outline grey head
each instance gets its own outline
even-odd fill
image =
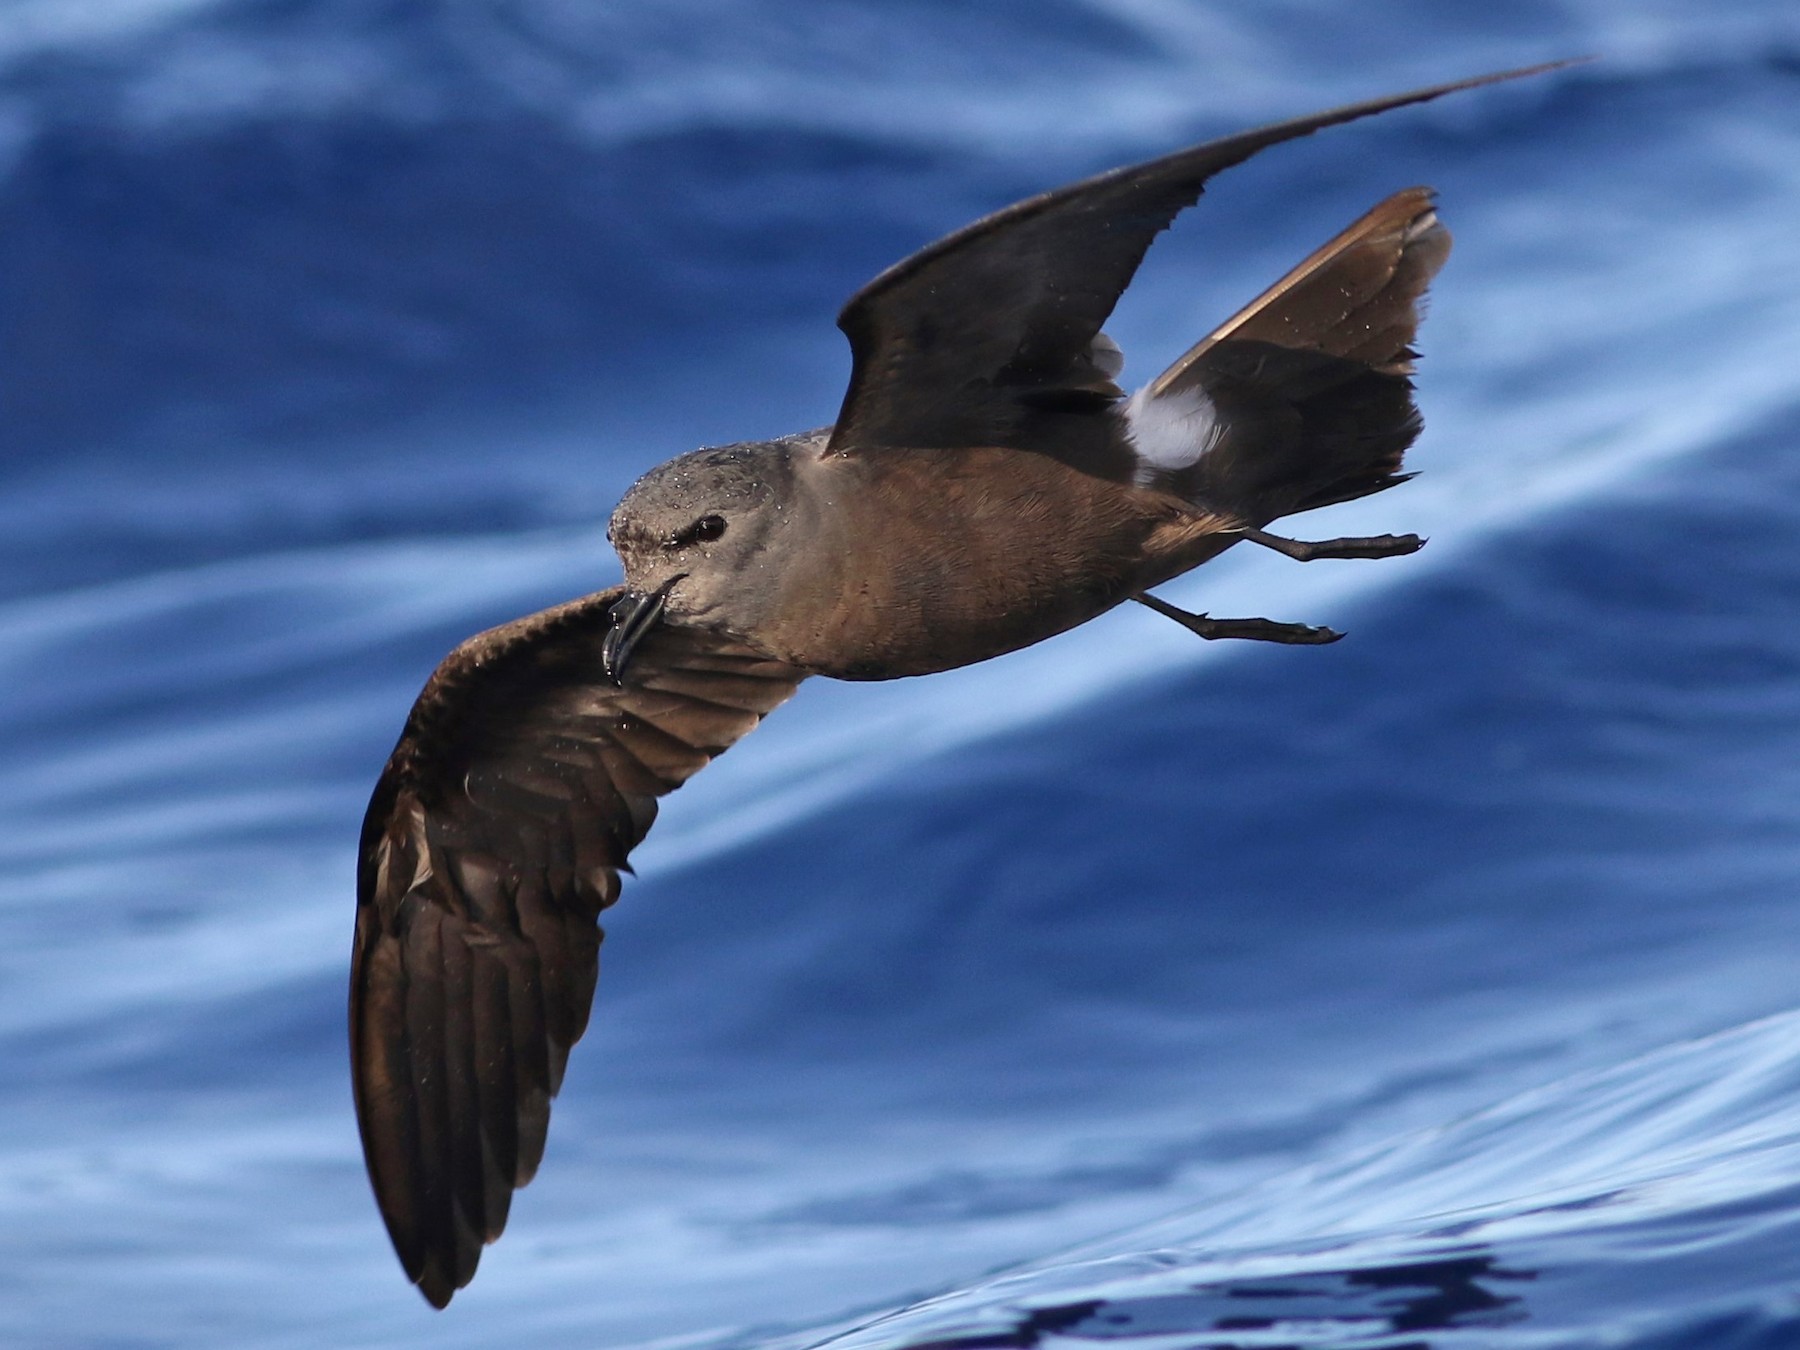
[[[767,442],[749,442],[692,451],[658,466],[637,481],[615,509],[607,532],[623,564],[627,594],[614,609],[614,627],[605,649],[607,673],[618,680],[637,641],[660,619],[751,636],[776,599],[780,577],[780,542],[796,517],[796,454],[822,449],[826,433],[811,432]]]

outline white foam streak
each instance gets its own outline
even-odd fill
[[[1570,1076],[1445,1125],[1386,1142],[1357,1155],[1279,1175],[1186,1211],[1060,1253],[824,1339],[817,1331],[808,1340],[840,1350],[929,1341],[951,1329],[963,1337],[1014,1325],[1031,1309],[1099,1299],[1149,1299],[1265,1277],[1301,1282],[1308,1273],[1366,1269],[1423,1259],[1434,1250],[1480,1253],[1568,1231],[1582,1232],[1590,1253],[1616,1240],[1632,1259],[1644,1260],[1661,1241],[1691,1241],[1691,1226],[1668,1238],[1649,1227],[1665,1215],[1727,1212],[1740,1236],[1754,1202],[1800,1184],[1800,1016],[1788,1013],[1653,1052],[1626,1064]]]
[[[138,36],[157,27],[226,7],[231,0],[78,0],[12,0],[0,15],[0,61],[62,49],[80,49]]]
[[[341,114],[432,120],[463,116],[471,96],[548,117],[589,138],[611,142],[698,126],[800,126],[881,141],[953,146],[1036,167],[1050,154],[1115,151],[1123,134],[1152,144],[1191,135],[1199,121],[1221,129],[1296,114],[1287,51],[1273,51],[1260,19],[1163,0],[1088,0],[1092,33],[986,24],[977,10],[944,9],[933,26],[874,5],[834,7],[831,23],[793,25],[773,6],[674,0],[655,6],[604,6],[584,0],[526,0],[421,9],[413,24],[391,24],[372,12],[359,28],[353,4],[340,25],[318,24],[303,8],[262,13],[245,0],[16,0],[0,18],[0,70],[50,51],[78,54],[106,72],[83,116],[113,115],[139,128],[174,129],[249,116]],[[1605,50],[1614,73],[1725,58],[1760,39],[1767,15],[1731,17],[1672,8],[1629,14],[1596,0],[1572,5],[1564,29],[1502,45],[1486,32],[1481,66],[1497,68],[1573,51]],[[1435,49],[1423,43],[1416,59],[1397,51],[1377,79],[1359,62],[1334,61],[1311,73],[1314,107],[1447,77]],[[27,137],[38,127],[40,109],[24,98],[9,110]],[[1432,118],[1461,116],[1439,108],[1411,114]]]

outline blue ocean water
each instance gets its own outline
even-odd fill
[[[583,0],[15,0],[0,10],[0,1150],[0,1340],[28,1346],[1054,1346],[1759,1350],[1800,1345],[1800,624],[1800,13],[1788,4],[1558,0],[1514,6],[1126,0],[587,3]],[[972,671],[872,687],[816,683],[671,801],[609,926],[596,1014],[560,1097],[545,1165],[471,1287],[440,1315],[405,1286],[366,1191],[347,1091],[343,1016],[357,823],[417,686],[461,636],[616,579],[601,525],[625,485],[670,453],[828,421],[849,368],[835,308],[879,267],[987,209],[1082,173],[1265,120],[1431,81],[1587,51],[1601,62],[1333,132],[1233,170],[1155,251],[1110,329],[1140,380],[1382,194],[1430,181],[1459,240],[1424,330],[1417,482],[1315,519],[1327,533],[1419,529],[1432,546],[1409,560],[1308,565],[1232,554],[1168,590],[1177,603],[1347,628],[1329,650],[1221,650],[1135,611]]]

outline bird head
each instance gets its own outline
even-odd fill
[[[657,466],[634,484],[614,511],[607,533],[623,563],[627,594],[615,608],[615,626],[606,647],[608,673],[618,680],[633,646],[661,620],[726,630],[751,638],[778,580],[779,569],[766,555],[792,517],[792,440],[748,443],[694,451]]]

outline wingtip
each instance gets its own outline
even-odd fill
[[[418,1271],[408,1270],[409,1277],[423,1298],[436,1310],[442,1310],[449,1305],[456,1293],[472,1283],[483,1249],[483,1244],[458,1241],[453,1247],[427,1251]]]
[[[1599,60],[1598,55],[1583,55],[1491,72],[1415,89],[1409,92],[1366,100],[1309,118],[1301,118],[1263,130],[1271,131],[1312,122],[1334,125],[1382,112],[1436,100],[1444,96],[1551,73]],[[1253,137],[1260,133],[1245,133]]]
[[[1452,84],[1451,88],[1475,87],[1530,77],[1595,62],[1601,59],[1600,55],[1590,53],[1492,72]]]
[[[1595,62],[1602,58],[1596,54],[1588,54],[1495,71],[1418,89],[1411,94],[1397,96],[1409,102],[1429,101],[1445,95],[1529,78]]]
[[[435,1310],[442,1311],[449,1305],[459,1286],[449,1283],[432,1273],[427,1273],[414,1282],[424,1300]]]
[[[448,1306],[456,1292],[471,1282],[482,1249],[478,1244],[471,1254],[433,1247],[421,1234],[389,1224],[389,1232],[404,1275],[431,1307],[439,1311]]]

